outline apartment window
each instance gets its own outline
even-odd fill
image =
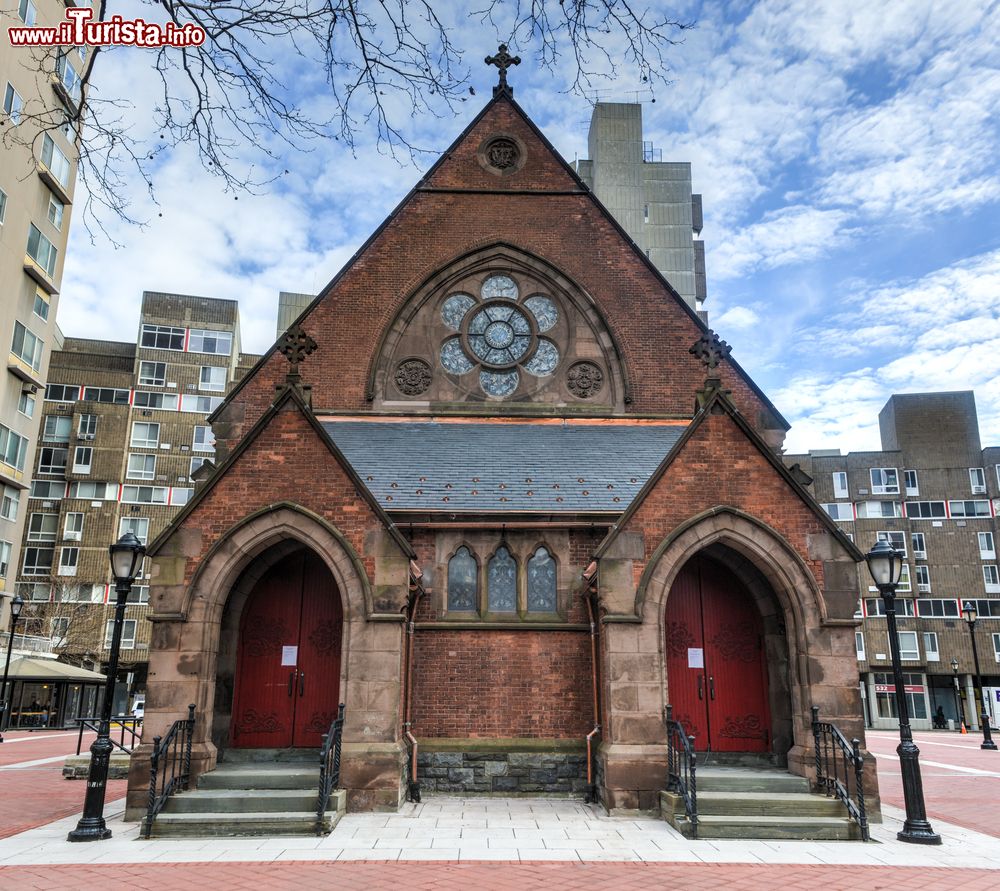
[[[899,644],[900,658],[905,661],[918,661],[920,657],[917,638],[917,633],[912,631],[899,631],[897,634]]]
[[[47,132],[43,137],[42,153],[41,158],[44,165],[64,188],[68,188],[71,174],[71,165],[68,159],[55,143]]]
[[[972,494],[986,494],[986,481],[985,468],[969,468],[970,485]]]
[[[130,443],[132,447],[149,448],[157,448],[159,445],[159,438],[160,424],[148,422],[133,422]]]
[[[56,60],[55,69],[63,86],[74,104],[79,104],[81,97],[81,79],[65,53],[61,51],[57,55]]]
[[[905,493],[907,497],[918,496],[919,492],[918,476],[916,470],[904,470],[904,479]]]
[[[18,14],[23,23],[28,27],[34,27],[37,15],[35,5],[29,0],[20,0]]]
[[[853,506],[849,503],[824,503],[821,506],[828,514],[833,519],[839,521],[854,521]]]
[[[119,533],[119,537],[131,531],[142,543],[148,541],[149,527],[149,519],[140,517],[130,517],[128,518],[122,518],[120,522]]]
[[[175,487],[171,489],[170,502],[172,506],[182,506],[188,503],[193,495],[193,489],[184,487]]]
[[[194,473],[204,464],[210,460],[206,457],[194,456],[190,460],[189,478],[193,478]]]
[[[871,468],[870,472],[871,488],[872,494],[899,494],[899,489],[898,472],[896,468]]]
[[[899,531],[877,531],[877,541],[885,541],[897,551],[903,554],[904,557],[907,556],[906,533]]]
[[[66,486],[64,481],[55,481],[33,480],[31,486],[29,497],[51,500],[58,500],[63,498]]]
[[[23,575],[50,575],[54,554],[54,549],[50,547],[25,547],[24,552]]]
[[[93,456],[93,447],[77,446],[74,451],[73,472],[81,474],[90,474]]]
[[[959,501],[949,501],[948,504],[951,517],[959,519],[964,518],[989,518],[991,515],[990,508],[990,504],[988,500],[961,500]]]
[[[897,590],[901,592],[909,592],[912,588],[911,584],[910,569],[909,565],[904,562],[901,568],[901,573]]]
[[[68,416],[47,416],[44,420],[42,440],[46,442],[53,442],[68,443],[70,439],[72,427],[72,419]]]
[[[57,250],[48,238],[33,224],[29,224],[29,233],[27,243],[26,252],[37,265],[41,267],[50,278],[54,275],[57,258]]]
[[[855,632],[856,646],[857,661],[864,661],[866,658],[864,636],[862,632]]]
[[[140,343],[141,347],[180,351],[184,351],[185,329],[166,326],[148,325],[142,325]]]
[[[4,224],[7,200],[7,194],[0,188],[0,225]]]
[[[232,336],[230,332],[197,329],[191,329],[190,334],[188,350],[194,352],[221,355],[230,355],[232,346]]]
[[[18,582],[17,589],[24,600],[35,602],[48,602],[51,598],[51,585],[40,582]]]
[[[131,479],[152,480],[155,478],[156,466],[156,455],[137,453],[128,455],[127,478]]]
[[[0,424],[0,462],[4,463],[18,471],[23,471],[25,462],[28,440],[24,437],[11,430],[4,425]]]
[[[22,391],[19,396],[18,403],[18,411],[29,418],[33,418],[36,402],[35,395],[26,391]]]
[[[118,487],[116,483],[79,481],[71,483],[69,489],[69,497],[93,500],[108,500],[112,501],[117,499]]]
[[[135,643],[137,624],[137,620],[133,619],[125,619],[123,623],[121,641],[121,649],[134,649]],[[109,620],[106,625],[105,649],[109,649],[112,645],[114,622]]]
[[[957,599],[918,598],[917,603],[917,616],[924,618],[957,618],[960,614],[959,603]]]
[[[978,542],[981,559],[994,559],[996,555],[994,537],[992,532],[978,532]]]
[[[12,550],[12,543],[7,541],[0,541],[0,579],[6,579],[9,569],[9,563]]]
[[[104,584],[75,584],[63,583],[55,586],[53,600],[57,602],[100,603],[104,601],[105,588]]]
[[[94,414],[80,414],[78,421],[77,436],[86,439],[95,439],[98,420],[98,415]]]
[[[138,391],[134,395],[134,399],[133,403],[135,407],[144,408],[168,410],[174,411],[177,410],[178,399],[177,394]]]
[[[158,362],[140,361],[138,380],[139,384],[143,385],[158,386],[164,386],[166,381],[166,362]]]
[[[215,443],[210,426],[195,426],[194,429],[192,449],[195,451],[209,452],[214,453],[215,449]]]
[[[916,519],[943,519],[947,517],[946,506],[944,501],[919,501],[917,502],[905,502],[905,512],[907,518]]]
[[[50,311],[50,304],[48,296],[40,290],[36,290],[33,302],[33,313],[42,320],[48,322]]]
[[[32,542],[50,542],[56,540],[58,525],[58,513],[32,513],[29,517],[27,533],[27,541]]]
[[[643,214],[644,218],[644,222],[649,223],[649,205],[644,203]]]
[[[885,617],[885,607],[883,598],[878,598],[867,598],[865,601],[865,615],[868,617]],[[895,603],[895,611],[897,616],[902,616],[911,617],[915,615],[915,607],[913,599],[901,598],[896,598]]]
[[[164,487],[125,485],[122,488],[122,503],[153,504],[168,504],[169,488]]]
[[[64,524],[64,540],[81,540],[85,515],[81,512],[67,512]]]
[[[995,564],[987,564],[982,567],[985,588],[988,593],[1000,593],[1000,574],[998,574],[998,566]]]
[[[54,196],[50,195],[48,202],[47,217],[50,223],[58,230],[60,231],[64,213],[64,204]]]
[[[17,519],[19,506],[20,494],[19,490],[10,486],[4,485],[0,487],[0,519],[8,520],[14,523]]]
[[[58,570],[58,575],[65,576],[76,576],[79,557],[79,548],[74,546],[70,546],[61,548],[60,558]]]
[[[62,402],[75,402],[79,399],[80,387],[77,385],[53,384],[47,384],[45,392],[44,400]]]
[[[149,597],[149,585],[133,585],[130,590],[127,597],[127,603],[134,604],[143,604],[148,603]]]
[[[50,638],[51,644],[55,647],[64,647],[67,641],[70,622],[69,617],[55,617],[50,620]]]
[[[1000,618],[1000,599],[966,599],[963,604],[974,604],[976,608],[979,618]]]
[[[44,342],[19,321],[15,321],[11,352],[36,372],[40,370]]]
[[[902,516],[901,506],[899,502],[891,501],[865,501],[856,503],[856,514],[859,519],[866,518],[896,518]]]
[[[940,655],[938,645],[937,632],[924,632],[923,635],[925,658],[927,662],[936,662],[940,661]]]
[[[917,565],[915,568],[915,575],[918,592],[930,592],[931,590],[929,567],[925,565]]]
[[[38,472],[41,474],[48,474],[65,475],[66,467],[68,456],[68,449],[61,447],[44,447],[39,450],[39,455]]]
[[[925,537],[924,533],[915,532],[911,534],[911,541],[914,557],[921,559],[927,559],[927,554]]]
[[[6,85],[3,108],[6,113],[12,122],[16,125],[20,123],[23,100],[19,93],[15,89],[9,81]]]
[[[227,369],[222,366],[202,366],[200,369],[200,379],[199,388],[206,390],[220,392],[225,391],[227,373]]]
[[[130,400],[131,391],[128,389],[114,388],[86,387],[83,390],[82,400],[108,404],[128,405]]]
[[[835,498],[849,498],[848,478],[846,472],[833,472],[832,476],[834,495]]]
[[[223,397],[206,396],[191,394],[184,394],[181,400],[181,411],[188,412],[194,412],[207,415],[216,409],[223,401]]]

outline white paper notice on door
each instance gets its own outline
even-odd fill
[[[283,646],[282,651],[281,666],[296,666],[297,662],[297,646]]]
[[[704,652],[702,648],[688,648],[688,668],[704,668]]]

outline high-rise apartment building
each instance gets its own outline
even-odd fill
[[[41,398],[52,348],[57,345],[56,313],[69,228],[77,162],[73,126],[65,122],[81,101],[80,77],[85,49],[68,48],[66,52],[8,47],[0,55],[0,248],[0,345],[7,349],[7,372],[0,387],[0,596],[0,629],[5,631],[24,525],[27,491],[35,458]],[[65,4],[56,0],[3,0],[4,25],[53,25],[64,17]]]
[[[589,159],[576,161],[576,171],[661,273],[692,308],[701,311],[706,297],[704,243],[694,237],[702,231],[702,195],[692,193],[691,165],[687,162],[662,162],[660,150],[642,138],[642,108],[639,104],[597,102],[594,108],[588,135]]]
[[[896,603],[900,648],[913,727],[928,729],[937,720],[964,722],[973,730],[979,729],[981,701],[985,701],[995,727],[1000,717],[1000,581],[997,548],[1000,501],[1000,447],[982,447],[973,392],[959,392],[893,395],[879,414],[882,450],[841,455],[837,450],[814,450],[805,455],[785,455],[787,464],[798,464],[813,480],[810,489],[820,503],[865,552],[882,538],[905,554],[905,565]],[[883,604],[864,564],[859,567],[856,648],[868,725],[891,729],[898,722]],[[971,600],[976,604],[979,620],[974,630],[983,679],[982,690],[975,679],[970,629],[961,615],[963,605]]]
[[[97,668],[106,660],[115,595],[109,567],[108,545],[129,529],[148,544],[192,495],[194,473],[214,455],[213,437],[205,417],[219,405],[226,392],[259,357],[241,354],[238,308],[236,301],[149,292],[144,293],[137,343],[66,338],[63,349],[53,353],[44,402],[40,398],[41,433],[31,490],[20,499],[26,520],[17,588],[27,602],[21,623],[25,634],[51,637],[56,652],[71,661]],[[144,688],[146,657],[152,626],[147,621],[149,584],[141,577],[132,591],[123,633],[122,666],[132,683],[121,686],[117,708],[125,708],[127,694]],[[73,703],[46,703],[52,724],[70,720]],[[18,703],[13,701],[13,723],[17,725]]]

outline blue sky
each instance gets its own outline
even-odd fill
[[[974,388],[984,443],[1000,445],[1000,61],[996,49],[1000,12],[995,2],[964,0],[959,4],[918,0],[865,4],[840,0],[778,0],[758,3],[683,3],[670,10],[699,24],[671,54],[673,82],[643,106],[645,136],[663,150],[663,159],[692,161],[695,190],[704,194],[710,322],[793,425],[786,444],[791,452],[811,448],[877,449],[877,412],[891,393]],[[263,351],[273,339],[278,290],[316,292],[330,279],[433,161],[430,154],[411,167],[378,153],[369,137],[361,138],[354,158],[337,143],[313,144],[308,152],[284,155],[270,166],[247,145],[240,153],[245,162],[288,169],[266,193],[233,198],[183,150],[163,155],[155,173],[159,208],[135,188],[136,213],[149,220],[148,228],[114,230],[118,251],[73,226],[58,321],[68,336],[132,338],[144,288],[239,299],[245,351]],[[517,99],[568,160],[586,156],[588,99],[565,94],[569,71],[543,72],[521,46],[522,64],[511,75]],[[407,121],[414,142],[442,151],[483,106],[496,74],[477,60],[496,48],[497,36],[456,13],[455,42],[466,50],[476,91],[455,119]],[[156,91],[144,49],[109,52],[96,86],[131,83],[136,128],[149,127],[143,107]],[[638,84],[624,75],[616,82],[595,84],[607,100],[630,101]]]

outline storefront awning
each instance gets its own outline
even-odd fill
[[[39,681],[54,682],[61,681],[81,683],[103,683],[106,679],[105,675],[94,671],[48,659],[24,656],[13,659],[10,666],[9,677],[10,681]]]

